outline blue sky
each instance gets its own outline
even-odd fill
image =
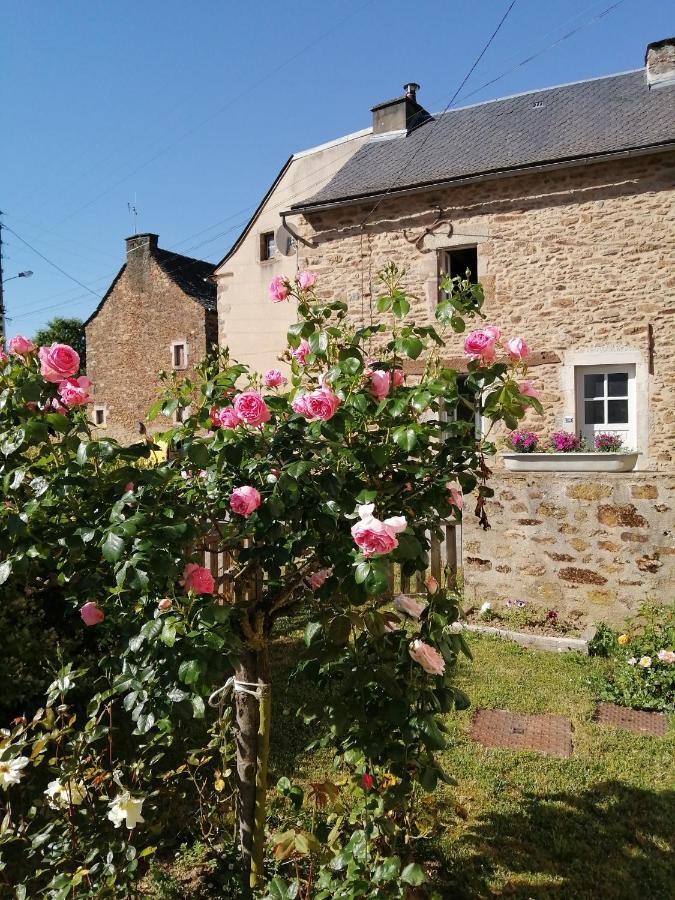
[[[506,0],[338,0],[238,3],[221,0],[117,0],[113,3],[94,0],[35,1],[4,5],[0,47],[4,75],[0,96],[4,138],[0,145],[0,202],[5,225],[94,293],[90,293],[50,266],[10,232],[4,230],[4,277],[31,268],[34,277],[9,280],[5,287],[9,334],[30,334],[55,315],[88,316],[123,261],[123,239],[135,229],[126,204],[136,201],[139,231],[159,232],[161,246],[215,262],[222,257],[289,154],[370,125],[370,106],[400,94],[403,83],[413,80],[423,85],[418,99],[431,111],[443,109],[509,4]],[[641,67],[646,43],[671,35],[675,21],[675,0],[625,0],[594,24],[588,22],[612,4],[612,0],[519,1],[454,105]],[[511,68],[581,25],[581,31],[522,66]],[[504,78],[468,97],[476,88],[507,71]]]

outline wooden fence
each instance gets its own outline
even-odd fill
[[[391,594],[415,594],[425,592],[424,581],[430,575],[434,576],[441,586],[447,584],[454,587],[461,558],[461,523],[448,522],[444,524],[445,539],[441,541],[432,536],[429,557],[429,566],[426,572],[418,573],[412,578],[403,574],[398,565],[393,565],[390,579]],[[204,540],[198,551],[201,555],[201,564],[208,568],[219,585],[219,592],[227,602],[247,599],[261,590],[262,586],[253,577],[237,585],[227,578],[227,573],[234,561],[230,553],[222,549],[218,534]]]

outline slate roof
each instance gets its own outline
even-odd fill
[[[152,257],[166,274],[189,296],[198,302],[208,311],[215,311],[217,307],[217,292],[216,285],[212,282],[203,280],[213,274],[215,266],[211,263],[182,255],[158,247],[151,251]],[[102,308],[126,269],[125,262],[116,275],[111,284],[92,313],[84,323],[85,328],[95,318]]]
[[[648,89],[645,69],[545,89],[449,111],[436,117],[407,135],[377,136],[366,142],[321,191],[292,207],[299,210],[393,191],[530,167],[662,146],[675,143],[675,88]]]

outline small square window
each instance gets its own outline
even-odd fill
[[[94,422],[96,426],[101,427],[106,425],[106,411],[104,406],[98,406],[94,408]]]
[[[261,261],[266,261],[274,258],[276,251],[275,235],[274,232],[268,232],[260,234],[260,257]]]
[[[635,365],[610,364],[605,366],[581,366],[576,369],[577,418],[580,435],[584,437],[592,449],[597,434],[608,433],[620,436],[626,448],[635,447],[636,438]]]
[[[172,343],[172,367],[175,369],[182,369],[186,368],[187,362],[187,355],[185,343],[179,342]]]
[[[442,268],[443,272],[452,278],[457,277],[464,279],[468,278],[470,282],[475,284],[478,280],[477,273],[478,264],[477,255],[477,246],[466,247],[448,250],[443,252]]]

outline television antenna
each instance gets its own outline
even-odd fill
[[[132,218],[134,231],[133,232],[135,236],[138,232],[137,230],[137,226],[138,212],[136,203],[137,201],[136,194],[135,192],[133,203],[129,202],[127,204],[128,209],[129,213]]]

